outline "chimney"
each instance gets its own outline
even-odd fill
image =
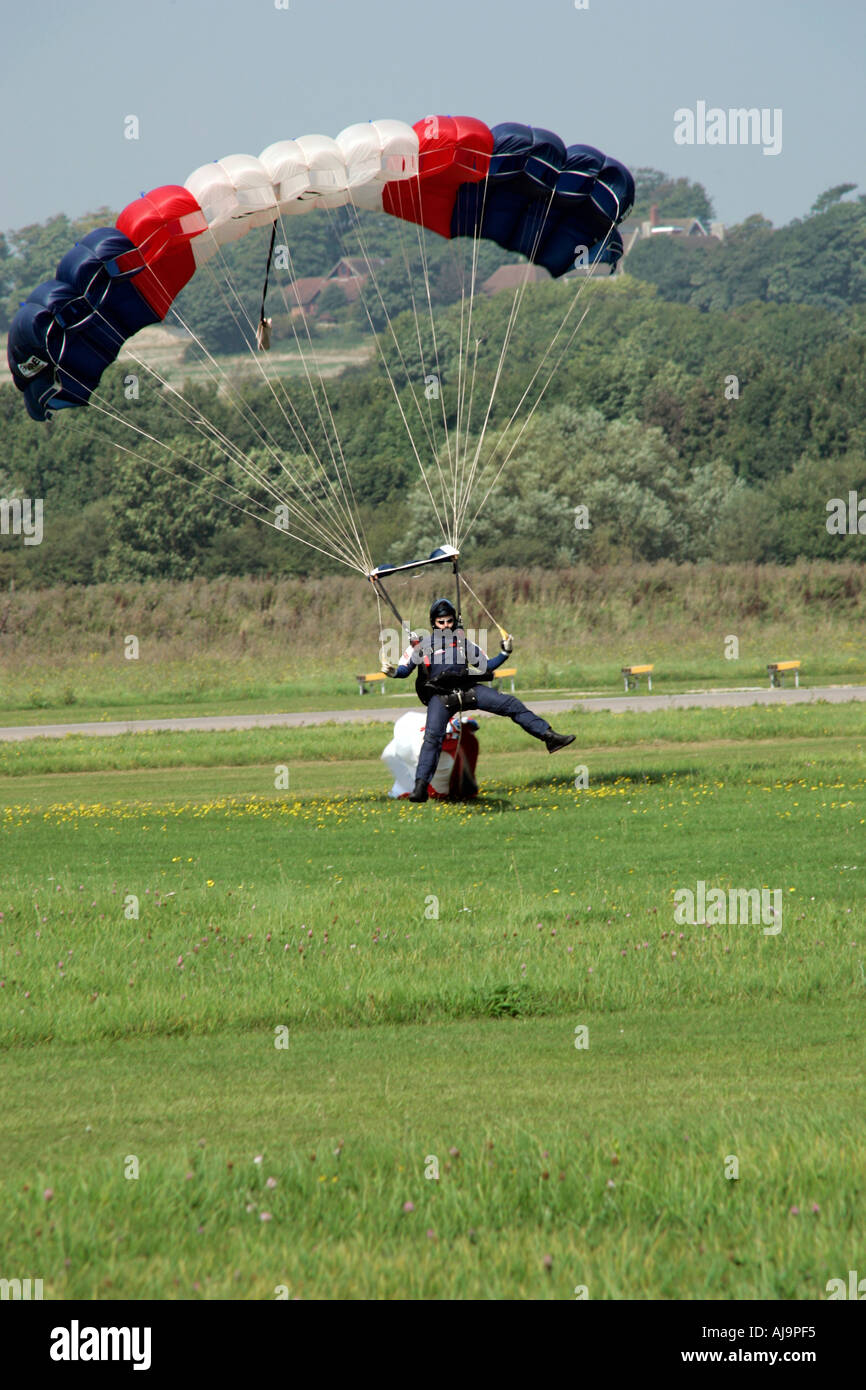
[[[655,228],[659,223],[659,209],[657,204],[653,204],[650,209],[650,227]]]

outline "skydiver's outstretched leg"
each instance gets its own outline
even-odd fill
[[[532,711],[513,695],[507,695],[480,684],[474,688],[479,709],[510,718],[534,737],[545,742],[550,753],[574,741],[574,736],[556,734],[548,722]]]

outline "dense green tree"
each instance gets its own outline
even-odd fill
[[[812,214],[821,214],[837,203],[848,193],[855,190],[858,185],[851,183],[844,183],[830,188],[819,195],[813,204],[811,210]]]
[[[218,528],[227,524],[227,507],[222,495],[201,469],[228,481],[229,471],[218,451],[201,442],[178,439],[169,442],[178,450],[165,462],[140,458],[124,458],[117,467],[111,500],[112,512],[111,536],[104,562],[104,577],[113,580],[157,578],[187,578],[201,571],[208,545]]]
[[[838,314],[866,300],[866,201],[844,203],[834,196],[849,186],[841,185],[818,200],[822,207],[809,217],[775,231],[763,217],[755,216],[728,230],[723,244],[695,244],[678,237],[657,236],[638,243],[627,258],[628,273],[656,285],[663,297],[708,311],[722,311],[757,300],[817,306]]]
[[[96,227],[115,225],[116,214],[105,206],[74,221],[62,213],[43,223],[33,224],[7,233],[8,257],[0,261],[0,273],[8,287],[0,310],[9,322],[20,304],[39,283],[55,276],[58,263],[65,253],[77,240]]]
[[[662,217],[674,218],[697,217],[707,224],[714,218],[713,204],[703,185],[684,178],[674,179],[661,171],[646,167],[640,167],[634,171],[635,185],[635,204],[629,219],[641,221],[649,218],[651,206],[656,204]]]

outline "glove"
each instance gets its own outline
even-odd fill
[[[514,643],[513,636],[509,634],[501,640],[501,651],[505,654],[509,654],[512,652]]]
[[[382,673],[387,677],[396,677],[397,667],[389,662],[388,663],[382,662],[381,667]]]

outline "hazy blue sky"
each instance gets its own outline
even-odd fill
[[[490,124],[512,119],[549,127],[571,142],[593,143],[632,166],[649,165],[704,182],[726,223],[761,210],[778,224],[805,213],[820,191],[844,180],[866,185],[863,151],[866,126],[866,0],[589,0],[589,10],[576,10],[574,0],[293,0],[285,11],[270,0],[40,0],[4,8],[0,228],[14,228],[61,211],[76,215],[104,204],[119,208],[150,186],[183,180],[198,165],[231,153],[256,153],[275,140],[310,133],[334,134],[354,121],[383,116],[414,121],[431,112],[474,114]],[[700,102],[719,107],[782,108],[781,154],[766,157],[759,146],[681,146],[674,143],[674,110]],[[140,119],[140,140],[125,140],[122,121],[131,113]]]

